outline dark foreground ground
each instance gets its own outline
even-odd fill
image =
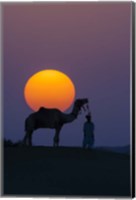
[[[3,179],[4,183],[3,185],[4,195],[25,196],[31,195],[32,196],[48,196],[52,195],[59,196],[72,196],[70,197],[78,196],[82,197],[93,196],[108,196],[123,196],[127,197],[130,196],[130,163],[129,156],[120,154],[97,150],[90,151],[79,148],[71,148],[61,147],[57,148],[45,147],[6,147],[4,151],[4,175]]]

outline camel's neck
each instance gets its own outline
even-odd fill
[[[64,119],[64,123],[69,123],[73,121],[77,118],[79,111],[78,107],[74,106],[72,112],[69,114],[64,114],[64,118],[62,119]]]
[[[75,120],[76,118],[73,114],[69,113],[71,114],[64,114],[63,119],[63,123],[69,123]]]

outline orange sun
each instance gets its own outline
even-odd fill
[[[37,111],[40,107],[53,108],[57,108],[61,110],[62,111],[64,111],[70,107],[74,100],[75,96],[75,89],[74,85],[69,77],[65,74],[59,71],[55,70],[44,70],[37,73],[30,77],[26,84],[24,89],[24,93],[25,99],[28,105],[35,111]]]

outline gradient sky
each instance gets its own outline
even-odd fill
[[[74,82],[76,89],[76,98],[89,98],[92,116],[95,127],[95,136],[96,140],[95,145],[110,146],[125,145],[130,143],[130,26],[131,6],[131,2],[119,3],[93,3],[29,3],[25,4],[13,3],[5,3],[2,8],[3,14],[3,66],[4,118],[4,137],[13,141],[21,140],[24,136],[24,120],[32,111],[27,105],[24,99],[24,87],[27,80],[35,73],[41,70],[48,69],[54,69],[59,70],[67,74]],[[85,114],[83,111],[74,122],[66,125],[62,129],[60,135],[60,145],[67,146],[81,146],[83,135],[83,124],[85,120]],[[33,143],[36,145],[53,145],[54,130],[48,129],[38,129],[33,135]],[[65,112],[71,112],[72,107]]]

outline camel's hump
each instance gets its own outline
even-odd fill
[[[40,107],[38,111],[39,112],[52,111],[59,111],[60,112],[58,109],[54,108],[50,108]]]
[[[42,111],[47,109],[43,107],[40,107],[38,111]]]

